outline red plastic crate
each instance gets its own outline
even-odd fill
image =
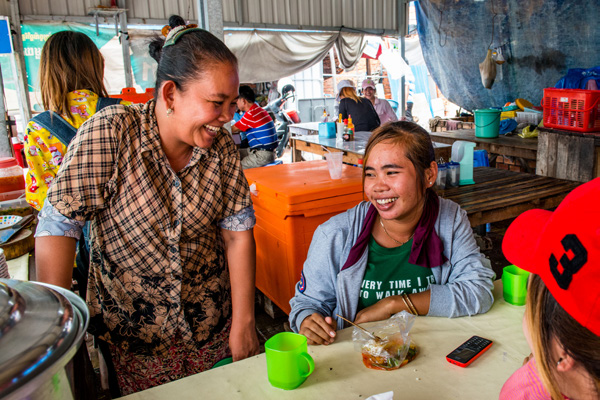
[[[593,132],[600,132],[600,91],[577,89],[567,89],[545,88],[544,95],[542,103],[543,107],[543,121],[545,127],[588,133]]]

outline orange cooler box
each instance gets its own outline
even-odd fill
[[[290,310],[289,300],[293,297],[296,283],[300,280],[300,276],[314,232],[318,226],[332,217],[353,207],[363,199],[362,186],[362,169],[343,164],[342,179],[332,180],[329,175],[326,161],[311,161],[249,169],[244,172],[253,192],[252,197],[257,221],[254,231],[256,246],[256,287],[280,308],[289,314]]]

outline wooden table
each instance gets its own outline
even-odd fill
[[[411,330],[412,340],[417,344],[419,353],[415,360],[396,371],[376,371],[368,369],[363,365],[360,353],[355,350],[352,341],[352,327],[339,331],[335,343],[327,346],[310,346],[308,351],[314,359],[316,369],[298,389],[286,391],[272,387],[267,380],[265,353],[247,359],[125,397],[124,400],[170,400],[176,398],[180,400],[204,398],[209,399],[365,399],[372,395],[394,390],[394,399],[497,399],[501,388],[510,375],[522,365],[523,358],[530,353],[526,340],[522,332],[522,319],[524,308],[507,304],[502,297],[502,286],[500,281],[496,281],[494,291],[495,303],[488,313],[471,317],[452,318],[418,317]],[[468,367],[461,368],[447,362],[444,357],[472,335],[478,335],[495,341],[490,349]]]
[[[472,226],[482,225],[488,223],[515,218],[523,212],[532,208],[550,209],[556,207],[568,193],[581,183],[554,178],[487,167],[474,168],[473,176],[475,184],[456,187],[438,191],[441,197],[455,201],[466,211]]]
[[[496,138],[483,138],[475,137],[475,131],[471,129],[456,130],[441,132],[431,132],[430,136],[433,141],[452,145],[456,140],[463,140],[476,143],[476,148],[485,150],[489,153],[509,156],[519,159],[536,160],[538,145],[538,139],[534,138],[524,139],[518,136],[509,136],[501,135]],[[526,161],[521,163],[530,172],[534,172],[528,168]]]
[[[334,138],[324,138],[314,134],[291,137],[290,139],[292,150],[292,162],[302,161],[302,151],[320,155],[324,155],[328,151],[340,151],[344,152],[343,161],[349,164],[356,165],[362,161],[367,143],[372,132],[355,132],[355,140],[346,142],[345,141],[339,142]],[[450,145],[433,142],[436,160],[442,157],[446,160],[450,160],[451,147]]]

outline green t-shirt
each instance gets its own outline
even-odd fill
[[[435,279],[432,273],[431,269],[412,264],[408,261],[413,241],[412,239],[400,247],[386,248],[379,245],[371,235],[369,242],[369,251],[367,265],[360,292],[358,311],[374,304],[385,297],[399,295],[403,293],[412,294],[427,290],[431,284],[435,283]]]

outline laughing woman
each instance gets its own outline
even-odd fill
[[[172,24],[162,29],[167,39],[152,41],[151,48],[158,61],[155,98],[142,105],[107,107],[84,123],[70,146],[42,210],[36,237],[37,276],[40,280],[70,288],[77,227],[91,220],[91,255],[87,299],[91,317],[90,330],[101,342],[105,358],[113,364],[120,395],[132,393],[209,369],[221,359],[231,355],[234,361],[259,353],[254,320],[255,248],[252,229],[255,221],[247,182],[243,174],[237,149],[229,133],[221,127],[232,119],[238,95],[239,82],[236,58],[224,44],[211,34],[172,17]]]
[[[487,312],[493,303],[492,291],[494,274],[487,259],[479,251],[466,213],[456,203],[438,197],[433,188],[438,173],[432,143],[427,132],[417,125],[409,122],[394,122],[378,128],[371,137],[365,150],[363,178],[364,192],[369,200],[331,219],[316,230],[305,262],[301,280],[291,301],[290,325],[295,331],[305,335],[311,344],[328,344],[334,342],[336,329],[346,327],[341,319],[335,317],[335,313],[358,323],[381,320],[403,310],[419,315],[454,317]]]

